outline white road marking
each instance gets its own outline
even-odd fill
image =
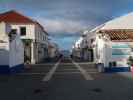
[[[86,80],[93,80],[93,78],[85,71],[87,70],[85,70],[79,66],[80,65],[72,60],[72,62],[80,71]]]
[[[51,67],[53,68],[46,74],[46,77],[45,75],[42,81],[49,81],[51,79],[57,68],[60,63],[61,60],[60,60],[53,66],[55,67]]]

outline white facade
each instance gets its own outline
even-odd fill
[[[117,18],[107,22],[95,28],[88,32],[88,40],[91,41],[91,38],[94,38],[95,42],[94,40],[89,46],[93,47],[94,56],[94,60],[96,63],[100,63],[103,64],[104,68],[111,69],[113,69],[113,71],[119,71],[116,69],[122,69],[123,72],[126,69],[128,69],[129,65],[128,66],[127,61],[129,57],[129,56],[133,56],[132,49],[133,46],[131,45],[133,42],[131,41],[119,41],[115,42],[110,40],[110,39],[107,35],[103,34],[101,35],[99,32],[102,30],[131,30],[129,31],[133,30],[133,13],[129,13],[129,14]],[[111,64],[117,64],[115,66],[113,65],[111,68]]]
[[[121,16],[112,20],[105,23],[104,26],[100,29],[105,29],[103,30],[108,29],[133,29],[133,12],[130,13],[126,15],[122,16]]]
[[[10,25],[6,23],[2,22],[0,24],[0,72],[4,73],[5,72],[9,72],[11,68],[12,69],[15,70],[16,67],[18,70],[18,67],[25,67],[23,66],[24,62],[24,51],[23,44],[21,40],[19,35],[15,35],[13,39],[12,37],[12,41],[9,37],[8,34],[10,33],[11,29]]]
[[[21,40],[19,35],[17,35],[16,38],[17,39],[15,39],[10,43],[9,48],[10,48],[9,51],[10,52],[9,57],[9,63],[10,67],[12,67],[16,65],[23,64],[24,64],[24,49],[23,44]]]
[[[19,24],[15,23],[17,24],[13,23],[10,23],[12,29],[17,29],[17,32],[21,37],[21,39],[34,39],[35,41],[35,34],[32,33],[35,33],[35,25],[33,24]],[[22,36],[21,36],[20,27],[26,27],[26,35]]]
[[[75,43],[73,46],[72,51],[72,53],[73,57],[80,58],[81,56],[81,44],[83,40],[83,38],[81,36]]]
[[[92,44],[94,41],[96,37],[96,33],[95,35],[94,32],[91,32],[87,30],[85,31],[84,31],[82,36],[80,38],[75,44],[73,47],[73,52],[74,56],[76,56],[83,60],[88,61],[93,61]]]
[[[21,36],[21,39],[31,39],[32,43],[31,41],[31,60],[30,62],[34,64],[34,63],[38,63],[39,62],[45,58],[49,57],[48,56],[48,50],[47,52],[48,46],[48,36],[44,31],[41,26],[40,26],[37,24],[32,24],[28,23],[30,24],[23,23],[25,24],[11,23],[10,24],[12,29],[16,29],[18,34]],[[20,29],[21,27],[25,27],[26,29],[26,35],[21,35]]]
[[[59,56],[59,50],[58,45],[52,42],[49,42],[49,46],[48,50],[49,56],[50,58],[54,58]]]
[[[20,35],[24,45],[24,56],[25,54],[24,58],[25,62],[35,64],[33,63],[38,63],[45,58],[49,57],[48,56],[48,34],[44,29],[37,21],[33,20],[30,18],[19,13],[19,12],[13,10],[0,14],[0,22],[4,22],[8,23],[11,28],[11,30],[15,32],[19,35]]]
[[[0,65],[9,65],[9,51],[8,53],[9,49],[9,43],[10,45],[9,40],[9,39],[6,33],[9,33],[9,28],[6,28],[10,26],[6,25],[6,23],[2,22],[0,24]]]
[[[105,68],[110,69],[125,69],[131,66],[128,65],[128,60],[130,56],[133,56],[132,53],[133,55],[132,47],[133,49],[133,45],[130,44],[133,44],[133,42],[115,41],[106,40],[104,37],[100,37],[98,34],[95,42],[96,42],[95,48],[94,46],[93,50],[94,48],[95,60],[96,64],[103,64],[104,68],[107,69]],[[115,65],[112,64],[115,63]]]

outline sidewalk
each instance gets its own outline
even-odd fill
[[[131,79],[133,79],[133,72],[118,72],[117,74],[124,77]]]

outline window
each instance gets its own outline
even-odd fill
[[[11,29],[10,34],[17,34],[17,29]]]
[[[22,36],[26,35],[26,27],[20,27],[20,35]]]
[[[94,41],[94,39],[91,39],[91,43],[95,42]]]

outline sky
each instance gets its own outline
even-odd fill
[[[133,0],[0,0],[0,13],[10,10],[15,10],[24,14],[25,15],[29,16],[41,23],[44,27],[46,31],[50,34],[50,39],[58,44],[61,49],[71,49],[74,43],[80,36],[82,31],[88,29],[88,30],[94,28],[98,25],[105,23],[105,22],[117,17],[120,16],[127,14],[133,11]]]

